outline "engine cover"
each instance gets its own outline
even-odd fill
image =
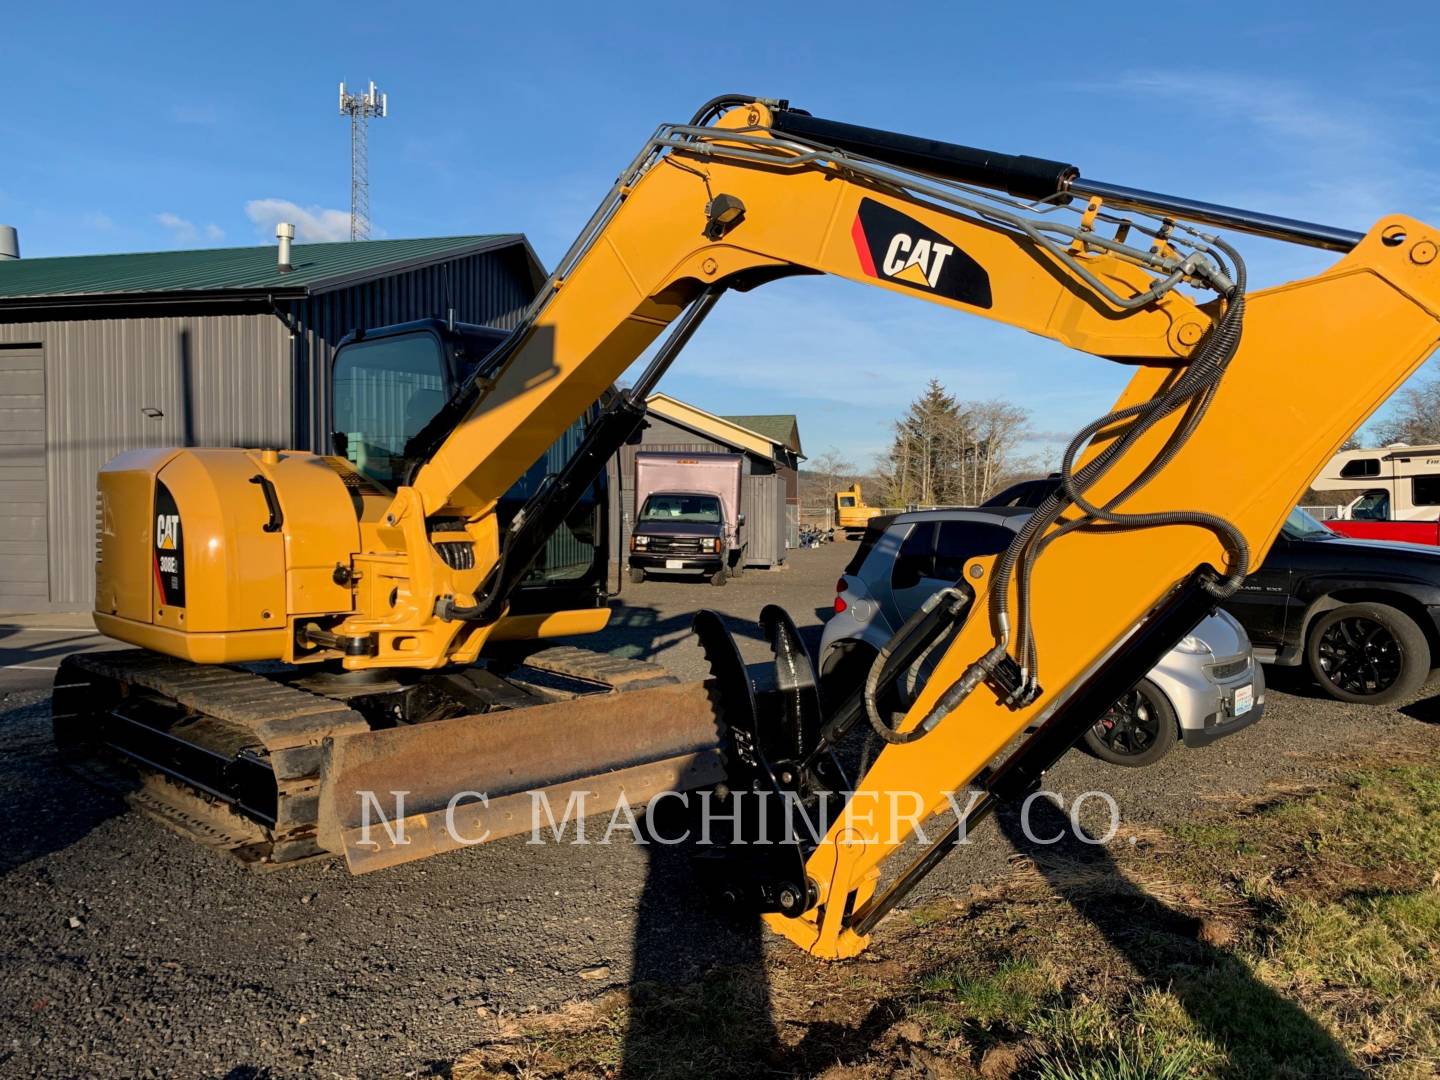
[[[347,613],[353,608],[350,587],[335,577],[335,566],[349,567],[359,543],[357,506],[342,477],[346,464],[308,453],[228,449],[140,449],[117,456],[99,472],[95,622],[106,635],[163,653],[207,664],[292,658],[291,624],[294,617]]]

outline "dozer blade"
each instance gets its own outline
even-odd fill
[[[364,873],[486,841],[552,827],[566,816],[611,815],[622,797],[636,810],[662,792],[692,790],[719,782],[723,777],[715,711],[708,683],[685,683],[593,696],[533,707],[327,738],[323,746],[318,838],[325,849],[343,852],[352,873]]]

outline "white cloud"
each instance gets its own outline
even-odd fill
[[[107,214],[97,211],[93,211],[85,214],[83,218],[85,224],[98,231],[105,232],[114,231],[114,221]]]
[[[275,198],[265,198],[246,202],[245,212],[252,222],[269,230],[282,221],[295,225],[297,240],[303,242],[328,242],[349,240],[350,219],[347,211],[323,208],[318,206],[302,207],[292,201]]]
[[[202,236],[211,242],[221,240],[225,236],[223,229],[211,222],[202,227],[172,212],[165,211],[155,215],[157,221],[170,231],[173,242],[184,244],[196,243]]]
[[[156,220],[163,226],[170,231],[174,240],[181,243],[193,242],[198,235],[195,225],[191,222],[169,211],[156,214]]]

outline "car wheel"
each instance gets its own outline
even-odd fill
[[[1340,607],[1324,613],[1313,622],[1306,640],[1306,658],[1310,671],[1324,692],[1333,699],[1349,703],[1384,704],[1409,695],[1423,684],[1431,667],[1430,647],[1422,631],[1407,614],[1391,606],[1375,603],[1361,603]]]
[[[1158,686],[1147,679],[1142,681],[1118,701],[1083,737],[1084,746],[1095,756],[1112,764],[1128,767],[1141,767],[1150,765],[1164,757],[1176,744],[1178,732],[1178,721],[1173,707]]]
[[[637,584],[645,582],[645,572],[643,568],[633,567],[629,571],[629,577],[632,582]]]

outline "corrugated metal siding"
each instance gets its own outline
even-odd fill
[[[772,475],[747,475],[743,503],[746,516],[747,550],[747,565],[777,565],[785,560],[783,487],[778,476]]]
[[[288,333],[272,315],[220,316],[74,320],[65,322],[0,324],[0,343],[40,344],[45,356],[49,599],[31,610],[87,608],[93,599],[95,474],[106,461],[126,449],[172,445],[211,445],[284,446],[290,441],[291,413]],[[144,409],[159,409],[163,416],[146,417]]]
[[[0,344],[33,345],[43,351],[45,366],[45,431],[49,598],[39,598],[28,610],[87,609],[93,599],[95,473],[105,462],[126,449],[169,445],[278,446],[328,450],[329,375],[335,346],[348,331],[444,314],[452,304],[459,321],[514,327],[531,297],[533,286],[525,248],[513,246],[299,301],[288,314],[299,333],[294,336],[275,313],[110,318],[0,323]],[[162,417],[146,417],[145,408],[161,410]]]
[[[0,349],[0,612],[31,611],[36,603],[48,603],[47,527],[46,516],[45,389],[43,352],[33,349]]]
[[[743,531],[747,566],[773,566],[783,563],[786,555],[785,520],[785,485],[782,477],[774,473],[772,464],[745,453],[745,476],[742,492],[742,511],[747,517]],[[639,446],[623,446],[618,456],[624,494],[619,498],[612,498],[610,530],[613,558],[622,560],[625,553],[622,544],[627,544],[637,509],[634,502],[634,456],[636,452],[736,452],[735,447],[699,435],[652,415]],[[616,472],[611,468],[611,492],[616,488]]]
[[[334,291],[288,305],[298,334],[295,364],[297,369],[296,424],[297,440],[303,448],[328,452],[330,373],[335,347],[347,333],[359,328],[371,328],[431,317],[445,317],[452,304],[458,320],[508,328],[515,326],[533,294],[522,249],[510,248],[397,275],[359,286]]]

